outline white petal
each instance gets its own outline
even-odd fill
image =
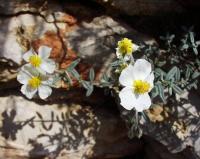
[[[49,58],[51,50],[53,49],[47,46],[40,46],[40,47],[38,51],[39,56],[43,59],[45,59]]]
[[[34,55],[34,53],[33,49],[30,49],[30,50],[25,53],[24,53],[23,58],[26,62],[30,62],[29,61],[30,56]]]
[[[135,101],[134,105],[135,109],[139,112],[143,112],[141,111],[148,109],[151,105],[151,100],[149,95],[147,94],[149,93],[144,93],[146,94],[138,95],[138,96]]]
[[[39,74],[38,70],[30,64],[28,63],[29,64],[25,64],[21,69],[26,72],[27,72],[28,75],[32,77],[33,76],[38,76]]]
[[[116,48],[116,54],[118,59],[119,59],[123,58],[122,54],[120,53],[119,48]],[[131,55],[126,55],[125,54],[124,59],[125,61],[129,61],[131,59]]]
[[[133,95],[133,90],[130,88],[124,87],[126,88],[124,88],[120,91],[119,96],[121,101],[120,103],[125,109],[129,110],[133,109],[136,101],[136,98],[134,94]]]
[[[37,91],[37,89],[33,89],[31,88],[27,85],[23,85],[21,88],[21,92],[28,98],[30,99],[34,96]]]
[[[153,80],[154,82],[154,76],[153,72],[148,76],[146,76],[148,77],[144,80],[150,84],[150,90],[148,91],[152,91],[151,90],[154,86]]]
[[[42,69],[48,73],[53,73],[55,71],[56,65],[54,61],[49,59],[45,60],[43,60],[41,66],[40,65],[41,69]]]
[[[116,48],[116,52],[117,58],[122,58],[122,56],[120,52],[119,53],[119,48]]]
[[[139,48],[139,46],[135,44],[132,45],[133,51],[133,52],[137,51]]]
[[[41,85],[38,90],[39,91],[39,95],[41,99],[45,99],[51,95],[52,91],[51,87],[43,85]]]
[[[132,87],[134,79],[133,68],[135,67],[131,65],[131,64],[127,66],[121,73],[119,79],[120,84],[124,86],[131,87]]]
[[[132,55],[125,55],[124,58],[125,61],[129,61],[130,60]]]
[[[120,91],[119,96],[121,101],[120,105],[121,104],[125,109],[130,110],[134,108],[139,112],[144,111],[142,110],[148,109],[151,105],[151,100],[149,95],[148,94],[148,93],[141,95],[137,95],[137,96],[134,94],[132,89],[126,87],[124,88]]]
[[[135,79],[140,80],[145,80],[147,77],[151,72],[151,64],[147,61],[144,59],[140,59],[136,60],[136,61],[133,67],[134,67],[132,72],[133,72]]]
[[[22,70],[18,73],[17,77],[17,81],[22,84],[27,84],[28,82],[28,81],[31,77],[26,71]]]

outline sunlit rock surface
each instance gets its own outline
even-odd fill
[[[16,72],[17,67],[24,63],[23,58],[23,54],[32,47],[36,50],[42,45],[46,45],[53,48],[51,54],[51,58],[58,62],[61,69],[66,68],[71,62],[79,57],[82,59],[79,69],[84,76],[87,76],[90,67],[94,67],[97,79],[101,78],[103,73],[110,73],[109,64],[116,58],[115,55],[116,42],[124,36],[129,36],[136,42],[153,40],[147,36],[139,33],[127,25],[121,22],[118,22],[109,16],[103,15],[97,17],[93,16],[89,19],[83,19],[79,20],[79,18],[69,14],[64,10],[73,10],[66,5],[68,4],[62,5],[58,3],[53,4],[49,3],[45,5],[41,12],[39,12],[36,4],[28,4],[25,0],[23,4],[11,1],[11,8],[19,10],[11,12],[6,10],[3,14],[6,16],[0,18],[0,23],[2,24],[2,28],[0,31],[0,60],[7,64],[6,60],[12,62],[13,68]],[[74,5],[74,9],[78,7],[82,10],[87,9],[79,5]],[[85,10],[84,14],[90,14],[90,11]],[[24,12],[23,9],[28,10],[29,7],[30,12]],[[6,76],[2,73],[2,77]],[[34,8],[34,14],[32,11]],[[20,14],[16,13],[20,12]]]
[[[55,103],[49,104],[45,104],[45,102],[39,104],[25,99],[22,97],[12,95],[8,97],[0,97],[0,102],[1,106],[0,111],[0,131],[1,135],[0,140],[0,158],[7,156],[6,158],[35,157],[35,158],[44,156],[48,156],[50,158],[81,158],[115,156],[126,156],[139,150],[142,144],[137,140],[130,141],[126,135],[126,130],[123,123],[115,112],[113,115],[110,110],[104,107],[94,109],[94,106],[82,106],[78,104]],[[119,146],[121,142],[123,145]]]
[[[181,151],[187,147],[194,147],[194,152],[195,150],[196,154],[200,156],[200,148],[199,144],[200,136],[200,128],[199,130],[200,124],[199,120],[200,118],[200,113],[199,104],[200,106],[199,92],[197,91],[189,91],[191,92],[186,92],[180,96],[177,96],[177,101],[174,100],[176,99],[170,99],[169,102],[161,107],[155,106],[152,110],[148,111],[151,122],[149,122],[145,123],[145,132],[146,134],[151,136],[163,144],[166,145],[171,152],[176,153]]]

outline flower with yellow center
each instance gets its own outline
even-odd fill
[[[137,80],[133,81],[133,91],[137,94],[143,94],[149,91],[150,87],[150,84],[148,82],[140,80]]]
[[[42,61],[41,58],[37,55],[33,55],[29,57],[29,62],[33,65],[31,66],[38,67],[40,66]]]
[[[131,42],[133,41],[127,38],[123,38],[122,40],[118,42],[118,47],[116,49],[116,54],[118,58],[124,58],[125,60],[129,60],[131,55],[132,55],[132,53],[138,50],[139,46]]]
[[[23,55],[23,59],[27,62],[31,63],[26,65],[30,65],[36,68],[41,71],[46,72],[51,74],[52,73],[55,71],[55,66],[56,68],[55,62],[53,60],[49,59],[50,53],[52,49],[46,46],[41,46],[38,50],[38,54],[33,51],[35,50],[31,49]]]
[[[17,76],[17,80],[22,84],[21,91],[26,97],[30,99],[38,92],[39,96],[41,99],[45,99],[52,94],[52,90],[50,86],[51,84],[52,86],[52,78],[49,76],[42,74],[34,67],[28,65],[24,65],[26,66],[23,66]]]
[[[152,72],[151,68],[151,64],[147,61],[143,59],[138,59],[135,63],[134,65],[130,64],[121,72],[119,79],[120,84],[125,87],[120,91],[119,95],[121,102],[121,104],[125,109],[130,110],[134,108],[139,112],[149,108],[151,105],[151,101],[150,97],[148,93],[150,92],[153,87],[154,74]]]
[[[130,54],[134,51],[133,50],[132,44],[133,46],[132,40],[128,39],[129,38],[126,38],[122,39],[122,40],[118,42],[118,45],[119,51],[123,54],[121,55]]]
[[[38,88],[41,84],[41,78],[36,76],[33,77],[28,80],[28,84],[31,88],[35,89]]]

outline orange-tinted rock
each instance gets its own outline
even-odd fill
[[[77,23],[77,19],[72,16],[68,14],[65,14],[59,18],[59,21],[67,23],[70,25],[73,25]]]
[[[59,35],[54,32],[49,31],[47,32],[39,39],[34,40],[32,43],[32,47],[36,50],[38,50],[38,49],[41,45],[45,45],[50,47],[52,48],[51,57],[52,58],[56,61],[58,61],[59,60],[63,53],[63,48],[61,40],[59,36]]]

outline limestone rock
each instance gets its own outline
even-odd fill
[[[90,106],[82,106],[78,104],[55,103],[49,104],[46,103],[40,104],[27,100],[19,96],[12,95],[5,97],[0,97],[0,102],[1,106],[0,111],[0,150],[0,158],[20,158],[30,157],[35,158],[43,157],[54,158],[71,158],[76,159],[94,157],[105,157],[114,156],[121,157],[138,151],[142,145],[138,140],[134,140],[130,141],[126,135],[126,130],[123,123],[120,119],[119,114],[111,113],[108,108],[104,107],[95,108]]]
[[[60,42],[59,36],[60,32],[65,31],[70,28],[76,23],[76,19],[66,13],[62,12],[61,6],[57,4],[53,5],[49,8],[44,8],[44,12],[38,12],[38,7],[42,1],[34,1],[34,4],[23,1],[17,2],[19,1],[11,1],[7,2],[2,0],[1,6],[3,6],[2,12],[0,18],[0,23],[2,26],[0,32],[0,62],[1,66],[0,67],[1,71],[0,76],[1,90],[3,86],[4,87],[12,87],[16,78],[16,74],[20,66],[24,63],[22,57],[25,52],[32,47],[32,42],[36,39],[40,39],[47,32],[53,33],[56,37],[56,41]],[[11,81],[13,83],[8,84],[7,81]],[[33,12],[31,8],[37,9]],[[52,41],[51,43],[56,42]]]
[[[44,15],[27,13],[9,17],[5,18],[0,18],[0,22],[2,23],[3,27],[0,32],[1,37],[0,40],[0,58],[10,60],[17,66],[23,64],[23,58],[22,60],[23,53],[32,47],[37,51],[38,47],[42,45],[46,45],[53,48],[51,56],[55,61],[59,63],[61,69],[66,68],[71,62],[79,57],[83,59],[82,63],[79,67],[82,75],[86,77],[90,67],[94,66],[98,79],[101,78],[102,74],[111,71],[108,69],[110,63],[116,58],[115,53],[116,42],[121,38],[125,36],[133,37],[134,40],[139,41],[145,41],[150,39],[142,35],[123,23],[120,23],[108,16],[102,16],[94,18],[91,22],[83,21],[77,25],[77,19],[61,10]]]
[[[125,0],[127,1],[121,0],[93,0],[97,2],[98,2],[108,8],[108,10],[112,8],[113,8],[118,11],[119,11],[128,15],[156,15],[168,13],[179,13],[184,11],[184,7],[179,4],[180,3],[175,0],[165,0],[161,1],[157,0]]]
[[[12,0],[8,1],[0,0],[0,9],[1,9],[0,13],[4,15],[12,15],[24,12],[30,12],[34,13],[41,12],[45,13],[48,10],[48,12],[54,11],[59,9],[62,8],[58,5],[57,5],[58,3],[49,2],[41,0],[30,1],[28,0],[18,1]],[[49,11],[48,8],[54,8],[54,10]]]
[[[200,148],[199,144],[200,138],[200,128],[199,130],[200,125],[199,118],[200,120],[200,116],[199,103],[200,105],[199,95],[197,91],[191,91],[185,93],[180,96],[177,97],[177,101],[174,99],[170,99],[167,105],[163,105],[164,109],[162,109],[162,114],[158,113],[157,115],[155,112],[161,112],[159,107],[154,107],[154,114],[150,114],[150,119],[153,119],[154,122],[156,120],[160,122],[158,123],[153,123],[149,122],[145,123],[145,129],[144,127],[145,134],[149,135],[153,138],[165,145],[171,152],[175,153],[179,152],[188,147],[188,146],[193,148],[195,152],[196,155],[200,156]],[[160,118],[165,118],[165,120],[161,121]],[[167,106],[167,110],[163,110],[166,108]],[[166,119],[166,115],[167,113],[167,117]]]

